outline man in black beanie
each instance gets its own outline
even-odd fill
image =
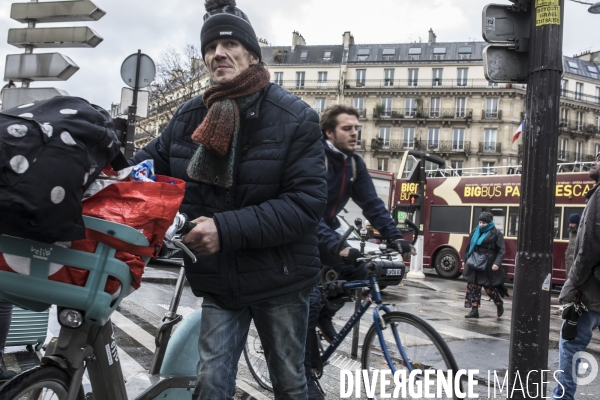
[[[317,227],[327,203],[324,158],[318,114],[298,98],[270,81],[269,71],[261,61],[261,51],[253,29],[246,15],[230,0],[211,0],[206,2],[207,11],[201,33],[201,51],[211,78],[211,85],[202,95],[187,102],[179,108],[162,134],[135,155],[132,162],[154,159],[156,172],[186,180],[186,191],[181,210],[193,219],[197,226],[182,239],[199,259],[195,264],[185,255],[186,276],[194,295],[203,298],[200,332],[198,381],[192,398],[205,400],[232,399],[236,391],[237,366],[253,319],[260,338],[271,376],[275,399],[307,399],[307,386],[303,365],[308,313],[308,297],[319,276],[320,262],[318,250]]]

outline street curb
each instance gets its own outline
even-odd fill
[[[405,278],[402,282],[405,286],[409,286],[414,287],[431,290],[434,291],[438,291],[438,289],[429,285],[426,283],[421,281],[406,279]]]
[[[168,284],[173,285],[177,282],[177,278],[159,277],[146,277],[142,276],[142,282],[162,284]],[[185,285],[189,285],[186,280]]]

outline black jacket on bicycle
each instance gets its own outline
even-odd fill
[[[322,138],[323,145],[327,159],[327,205],[323,219],[319,222],[319,239],[321,252],[331,252],[339,242],[341,236],[334,231],[340,226],[336,216],[342,211],[350,198],[362,209],[364,215],[373,227],[379,231],[386,240],[391,241],[402,238],[402,234],[394,224],[392,219],[382,200],[378,196],[371,177],[363,160],[359,155],[353,152],[346,156]]]
[[[191,140],[191,136],[208,112],[200,96],[185,103],[179,108],[162,134],[137,153],[131,161],[137,163],[147,159],[154,159],[156,173],[172,176],[186,181],[186,191],[181,210],[193,219],[203,216],[213,217],[219,233],[221,251],[208,256],[199,255],[195,264],[186,258],[186,275],[195,296],[211,296],[224,308],[237,307],[313,287],[317,279],[320,266],[317,237],[317,226],[326,206],[326,190],[324,158],[318,116],[308,105],[276,84],[270,83],[259,98],[240,119],[240,129],[235,157],[233,185],[227,188],[194,181],[186,174],[186,168],[198,145]]]

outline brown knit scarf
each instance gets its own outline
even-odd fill
[[[243,71],[232,81],[212,86],[205,91],[203,99],[209,110],[205,118],[192,135],[192,140],[203,145],[209,151],[221,157],[226,155],[230,147],[232,136],[239,130],[240,120],[240,100],[243,104],[244,98],[258,92],[267,86],[270,80],[270,75],[266,67],[262,64],[253,64]],[[246,109],[251,105],[247,104]]]

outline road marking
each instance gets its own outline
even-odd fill
[[[120,313],[116,311],[111,315],[111,319],[114,325],[118,327],[145,347],[152,352],[156,351],[155,339],[154,337],[132,321]]]
[[[196,310],[190,307],[184,306],[179,306],[177,310],[177,314],[182,315],[183,318],[185,318],[195,311],[197,311]],[[169,310],[170,306],[170,305],[163,304],[159,304],[157,305],[166,310]]]

